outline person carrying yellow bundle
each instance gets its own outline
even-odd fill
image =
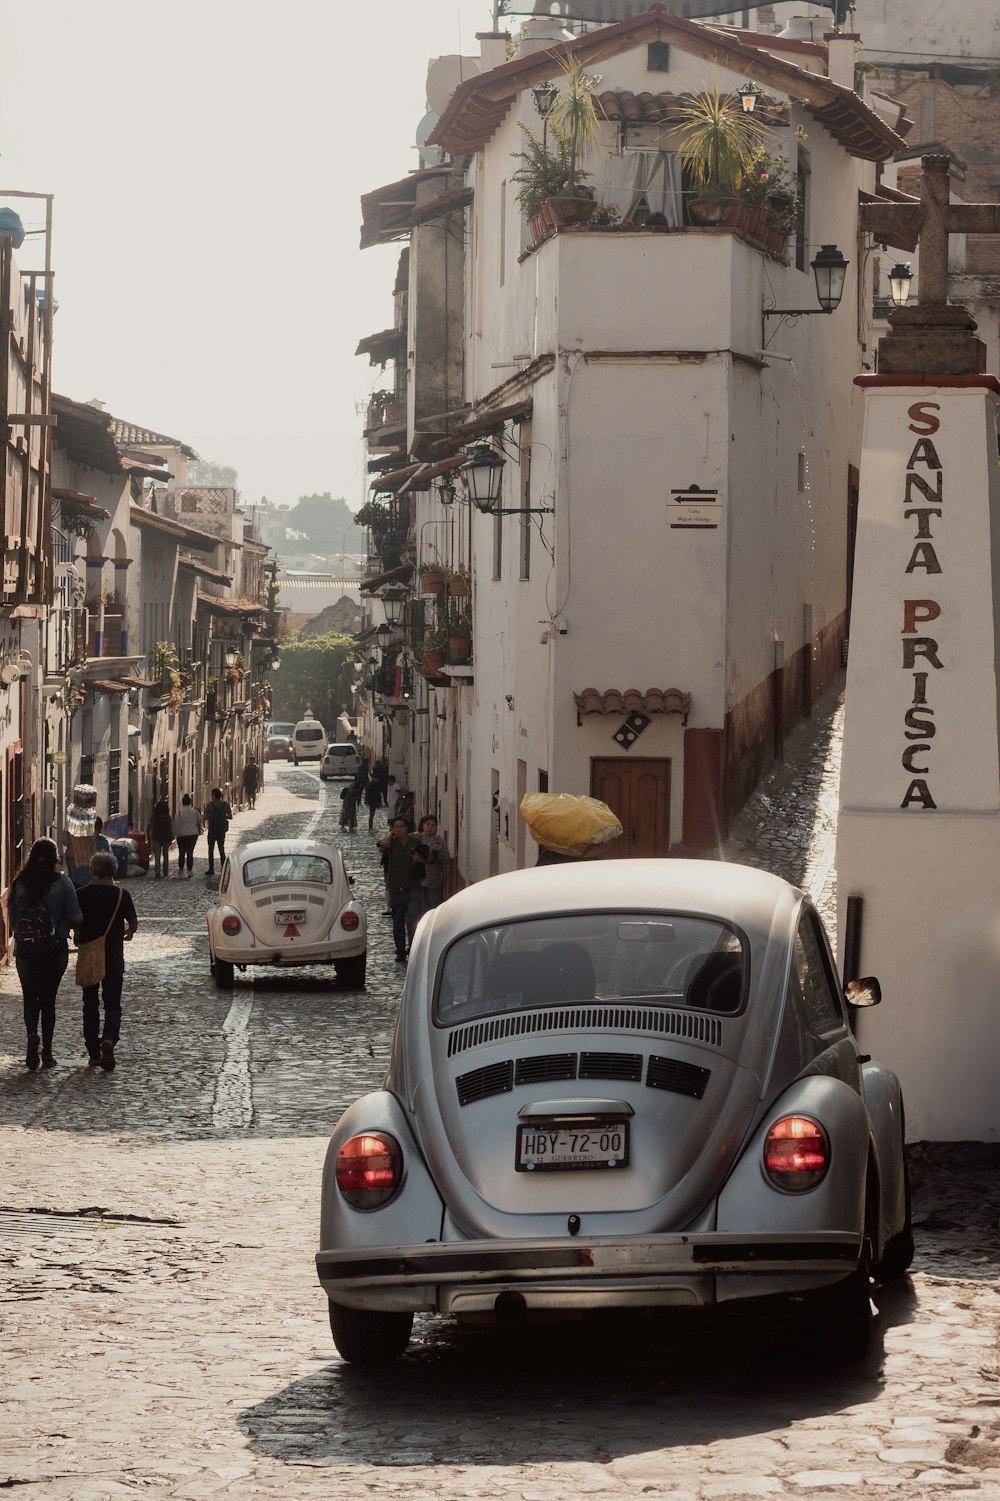
[[[524,794],[519,810],[534,840],[540,847],[537,864],[541,865],[584,858],[619,837],[623,831],[620,821],[606,803],[585,795],[537,792]]]

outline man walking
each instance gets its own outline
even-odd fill
[[[405,963],[417,924],[424,910],[421,889],[424,868],[423,861],[418,852],[419,840],[415,834],[411,834],[404,819],[397,818],[392,821],[389,834],[379,842],[379,847],[385,854],[386,883],[392,923],[397,963]]]
[[[259,785],[260,777],[259,769],[252,755],[248,761],[244,770],[242,782],[243,792],[250,808],[254,809]]]
[[[208,853],[208,876],[215,874],[214,853],[217,848],[220,865],[220,872],[225,859],[225,838],[232,816],[232,810],[228,801],[224,800],[222,790],[217,787],[212,789],[211,798],[206,810],[207,843]]]

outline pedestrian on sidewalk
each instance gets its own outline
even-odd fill
[[[243,792],[250,808],[254,809],[260,780],[260,772],[255,760],[252,755],[247,763],[243,773],[242,786]]]
[[[174,837],[174,831],[167,798],[161,798],[155,804],[152,813],[148,833],[149,840],[152,847],[156,880],[161,877],[161,857],[163,867],[162,874],[165,879],[169,874],[169,850]]]
[[[233,814],[229,802],[223,798],[222,790],[217,787],[212,789],[211,798],[206,810],[207,841],[208,851],[208,876],[214,875],[214,854],[217,849],[220,865],[220,872],[225,859],[225,838]]]
[[[124,977],[124,941],[131,941],[139,925],[131,894],[115,883],[116,861],[110,853],[98,852],[91,859],[91,881],[79,894],[83,922],[77,933],[78,945],[104,937],[104,980],[82,989],[84,1041],[90,1067],[99,1066],[107,1072],[115,1068],[115,1047],[119,1041],[122,1015],[121,1001]],[[101,999],[104,1010],[103,1031],[101,1027]]]
[[[52,1049],[56,1012],[56,993],[68,963],[68,932],[82,923],[82,914],[76,889],[59,864],[58,850],[54,841],[43,837],[33,843],[27,859],[12,882],[8,905],[16,948],[16,967],[22,991],[24,1022],[27,1036],[26,1067],[33,1072],[40,1064],[47,1069],[57,1065]],[[41,1027],[41,1058],[39,1052],[39,1023]]]
[[[443,898],[444,870],[451,862],[452,857],[444,838],[438,832],[438,822],[434,815],[426,815],[420,820],[418,853],[423,858],[423,876],[421,890],[425,912],[440,904]]]
[[[190,879],[193,873],[193,854],[196,843],[202,832],[202,819],[198,810],[194,807],[191,795],[186,793],[182,799],[182,804],[174,819],[174,828],[178,849],[178,879],[183,878],[185,874],[185,862],[187,878]]]
[[[405,819],[409,833],[413,833],[415,829],[415,793],[404,787],[399,790],[393,817]]]
[[[393,932],[397,963],[405,963],[417,924],[423,912],[421,885],[423,874],[423,861],[416,858],[419,840],[409,829],[404,819],[397,817],[392,821],[390,832],[379,843],[379,849],[384,852],[389,908],[392,916]]]
[[[361,792],[360,784],[355,780],[342,790],[341,795],[342,806],[339,821],[341,827],[354,832],[357,826],[357,813]]]
[[[373,830],[375,814],[381,804],[383,790],[381,782],[373,773],[367,782],[364,791],[364,798],[368,811],[369,820],[368,825],[369,830]]]

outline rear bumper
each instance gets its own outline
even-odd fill
[[[319,1281],[330,1298],[348,1305],[366,1308],[411,1308],[453,1312],[493,1310],[504,1293],[516,1293],[526,1307],[571,1309],[664,1305],[714,1306],[720,1277],[727,1280],[726,1298],[744,1297],[774,1294],[778,1287],[791,1294],[847,1277],[859,1262],[859,1237],[846,1231],[802,1234],[705,1234],[648,1236],[631,1240],[608,1238],[566,1241],[472,1242],[320,1252],[315,1256]]]
[[[335,944],[326,942],[273,949],[260,945],[249,947],[221,944],[214,948],[212,958],[240,966],[274,965],[281,967],[293,967],[334,962],[339,959],[359,957],[366,952],[366,937],[352,938]]]

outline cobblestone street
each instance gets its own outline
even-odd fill
[[[61,990],[54,1071],[26,1073],[17,975],[0,974],[0,1275],[6,1367],[0,1398],[0,1487],[49,1501],[93,1501],[138,1495],[184,1498],[458,1497],[665,1497],[675,1501],[846,1496],[864,1488],[868,1498],[1000,1498],[1000,1392],[997,1381],[997,1150],[984,1145],[913,1149],[917,1255],[912,1275],[879,1299],[876,1346],[866,1366],[843,1374],[760,1351],[751,1335],[709,1327],[583,1328],[517,1336],[459,1332],[442,1320],[418,1320],[409,1354],[390,1370],[367,1374],[336,1357],[314,1268],[320,1172],[329,1132],[346,1103],[381,1082],[401,987],[372,834],[338,830],[339,787],[306,770],[271,766],[256,810],[237,815],[228,845],[270,834],[313,834],[341,844],[370,918],[367,990],[336,990],[331,969],[238,979],[233,993],[217,992],[209,975],[204,840],[199,841],[194,880],[129,881],[141,925],[128,957],[119,1066],[112,1074],[86,1068],[78,990],[67,977]],[[833,924],[838,704],[831,694],[744,812],[726,854],[808,884]]]

